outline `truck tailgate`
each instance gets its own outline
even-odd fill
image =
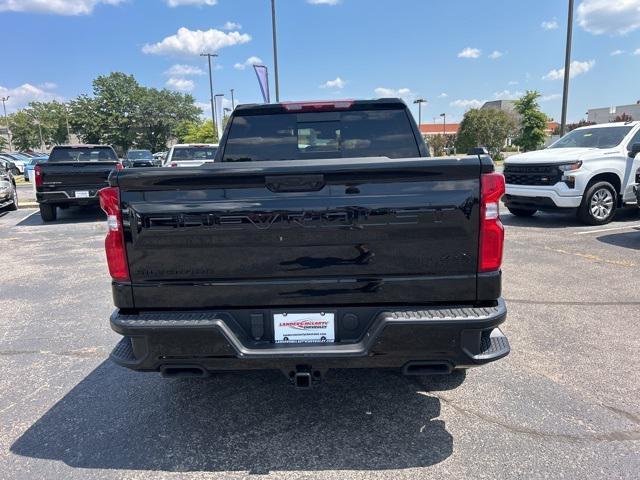
[[[113,176],[111,184],[120,187],[126,246],[135,308],[200,308],[305,305],[309,306],[406,304],[475,301],[478,251],[480,158],[466,157],[459,159],[355,159],[218,164],[202,168],[128,170]]]
[[[117,162],[111,162],[102,161],[98,162],[66,162],[46,163],[42,164],[41,170],[42,178],[42,189],[45,191],[55,190],[59,189],[63,190],[67,187],[97,187],[106,186],[109,174],[115,169]]]

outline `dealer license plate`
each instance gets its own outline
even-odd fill
[[[335,341],[335,314],[328,312],[311,313],[307,312],[299,313],[291,313],[283,312],[273,314],[274,328],[274,337],[275,343],[331,343]]]
[[[89,191],[76,191],[75,193],[75,197],[78,198],[89,198]]]

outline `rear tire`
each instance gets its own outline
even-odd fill
[[[10,211],[14,211],[18,210],[18,195],[17,190],[15,184],[13,187],[13,194],[12,199],[13,201],[11,205],[6,209]]]
[[[534,215],[537,211],[537,210],[526,209],[522,208],[515,208],[507,207],[508,211],[512,214],[518,217],[530,217]]]
[[[55,221],[57,217],[57,208],[55,205],[47,204],[39,204],[39,208],[42,219],[44,222],[48,222]]]
[[[612,221],[615,215],[617,204],[617,194],[614,188],[609,182],[602,181],[595,183],[588,188],[584,195],[580,206],[577,213],[578,218],[584,223],[590,225],[604,225]]]

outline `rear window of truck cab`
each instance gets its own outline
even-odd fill
[[[98,162],[102,161],[117,162],[118,159],[114,151],[109,147],[55,147],[50,154],[48,161],[49,163],[62,162]]]
[[[369,157],[408,158],[420,157],[420,152],[406,109],[387,109],[385,110],[363,110],[304,113],[240,114],[233,117],[224,149],[222,162],[234,162]]]

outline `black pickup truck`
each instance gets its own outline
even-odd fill
[[[408,375],[442,374],[491,362],[509,354],[509,342],[498,327],[506,318],[506,308],[501,296],[501,266],[504,232],[498,216],[498,202],[504,191],[504,180],[487,155],[473,155],[460,158],[431,158],[405,103],[397,99],[274,104],[238,106],[231,115],[213,164],[197,168],[126,170],[111,174],[109,187],[100,191],[101,204],[108,216],[106,251],[115,305],[110,326],[123,337],[110,356],[116,363],[139,371],[160,371],[164,376],[204,376],[220,370],[279,369],[299,388],[309,388],[331,368],[396,368]]]
[[[57,208],[67,208],[74,205],[82,205],[99,204],[98,191],[108,185],[108,178],[113,169],[121,169],[122,165],[112,147],[103,145],[67,145],[53,147],[47,162],[39,164],[34,167],[36,192],[36,199],[39,204],[40,213],[44,222],[55,221],[57,217]]]

